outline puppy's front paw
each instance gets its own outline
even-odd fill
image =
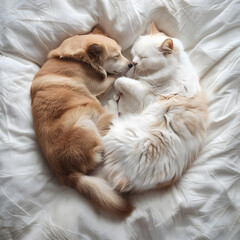
[[[108,101],[107,105],[104,106],[106,107],[104,107],[106,111],[115,115],[116,114],[118,114],[118,109],[117,102],[114,100],[112,99]]]

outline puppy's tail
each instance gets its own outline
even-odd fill
[[[92,201],[94,203],[104,209],[112,212],[118,215],[124,216],[128,216],[132,212],[134,208],[133,207],[128,200],[119,195],[113,188],[111,188],[105,180],[99,177],[94,176],[90,176],[84,175],[80,173],[75,172],[70,175],[68,181],[71,181],[70,185],[77,190],[88,199]]]

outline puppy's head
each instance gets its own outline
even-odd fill
[[[48,58],[72,59],[72,60],[85,62],[92,65],[95,70],[101,71],[104,69],[105,72],[116,75],[121,75],[128,71],[131,66],[130,61],[123,56],[121,52],[121,47],[117,43],[117,42],[103,34],[103,33],[99,27],[95,27],[90,34],[84,35],[78,35],[69,38],[64,41],[58,48],[53,50],[48,54]]]

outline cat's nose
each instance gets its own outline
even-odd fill
[[[137,64],[137,62],[132,61],[133,66],[136,66]]]
[[[133,64],[131,63],[129,64],[128,65],[129,69],[133,67]]]

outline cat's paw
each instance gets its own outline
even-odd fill
[[[118,83],[126,80],[127,79],[129,78],[122,76],[124,77],[120,77],[115,80],[114,85],[118,84]]]
[[[114,88],[118,91],[121,86],[128,83],[129,82],[129,78],[125,77],[119,77],[119,79],[118,77],[114,83]]]

